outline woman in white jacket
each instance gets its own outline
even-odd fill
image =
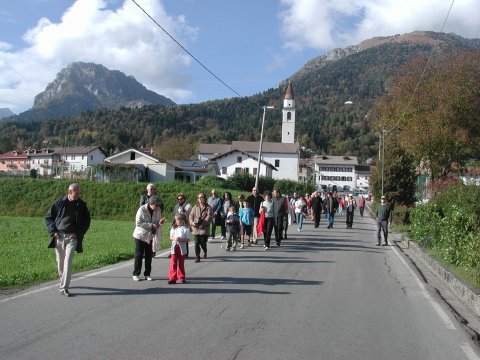
[[[145,269],[144,274],[145,280],[152,280],[151,276],[151,268],[153,252],[151,242],[159,238],[161,233],[161,227],[166,219],[161,217],[161,212],[160,207],[161,201],[158,196],[155,195],[150,197],[147,204],[140,206],[136,214],[136,225],[133,234],[135,242],[135,255],[133,275],[133,281],[139,281],[142,265],[142,260],[145,256]]]

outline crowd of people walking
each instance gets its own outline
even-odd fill
[[[189,255],[189,240],[193,239],[196,264],[208,258],[208,239],[215,239],[219,227],[221,245],[227,252],[258,244],[259,240],[263,240],[264,251],[270,250],[272,245],[281,246],[283,240],[287,239],[289,226],[296,226],[297,231],[302,231],[304,222],[309,216],[315,228],[320,226],[322,214],[326,217],[326,229],[333,229],[336,216],[342,216],[345,211],[345,224],[347,229],[353,229],[355,209],[359,207],[360,217],[364,215],[365,200],[361,194],[356,200],[351,193],[345,197],[333,192],[314,192],[310,195],[282,195],[279,189],[264,192],[263,196],[259,194],[258,189],[254,187],[248,197],[239,194],[236,202],[229,191],[219,196],[216,189],[212,189],[209,197],[203,192],[198,193],[196,203],[191,206],[184,193],[177,194],[172,216],[172,226],[169,232],[171,244],[169,253],[170,263],[168,278],[168,284],[186,283],[185,260]],[[59,289],[62,295],[70,296],[69,287],[74,252],[82,252],[82,240],[90,225],[90,215],[86,205],[80,198],[80,185],[70,184],[67,195],[57,200],[49,210],[45,219],[47,229],[52,239],[49,246],[56,249],[57,266],[60,279]],[[167,220],[162,199],[156,193],[154,184],[147,184],[145,195],[141,196],[139,206],[135,218],[135,227],[132,235],[135,242],[135,256],[132,277],[134,281],[142,280],[141,273],[143,264],[143,280],[151,281],[152,260],[160,249],[162,229]],[[377,245],[381,245],[381,234],[384,239],[383,245],[387,244],[389,225],[392,219],[392,210],[383,195],[376,211],[377,231]]]

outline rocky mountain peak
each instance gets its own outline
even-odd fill
[[[75,109],[74,113],[70,112],[60,111],[59,116],[72,115],[80,111],[99,108],[118,109],[122,107],[139,107],[150,104],[155,104],[167,106],[176,105],[173,101],[148,89],[137,81],[133,76],[128,76],[118,70],[110,70],[99,64],[75,62],[63,69],[58,73],[55,80],[49,84],[44,91],[35,97],[33,110],[43,108],[60,107],[65,110],[69,109]]]

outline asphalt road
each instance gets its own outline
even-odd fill
[[[360,217],[357,212],[353,229],[345,229],[345,217],[337,217],[334,228],[326,230],[324,218],[319,229],[314,229],[311,221],[306,223],[302,232],[291,226],[288,238],[282,245],[267,252],[259,245],[228,253],[221,249],[219,239],[209,243],[209,258],[199,264],[187,259],[186,267],[188,284],[167,285],[168,258],[154,259],[152,281],[133,282],[131,276],[133,265],[131,261],[94,272],[74,275],[71,291],[76,295],[68,298],[59,295],[56,284],[52,283],[0,298],[0,356],[1,360],[16,359],[293,359],[433,359],[438,360],[479,359],[478,350],[439,299],[429,292],[394,246],[376,247],[374,220]]]

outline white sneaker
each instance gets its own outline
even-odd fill
[[[151,278],[153,277],[148,276],[145,276],[145,280],[150,281],[154,280]]]
[[[265,247],[266,252],[268,249],[269,251],[269,247]]]
[[[298,227],[298,231],[301,231],[300,227],[299,229]]]
[[[225,236],[221,236],[220,240],[226,240],[226,237]]]
[[[135,281],[139,281],[140,280],[138,276],[133,276],[133,280]]]
[[[240,247],[240,249],[243,249],[244,248],[244,244],[241,244]]]

